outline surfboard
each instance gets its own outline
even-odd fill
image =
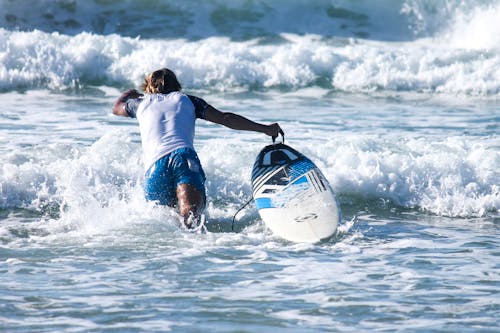
[[[341,211],[336,197],[328,182],[320,170],[310,159],[296,150],[282,143],[265,146],[257,156],[253,167],[251,180],[253,191],[253,198],[261,218],[269,229],[275,234],[287,240],[295,242],[317,242],[330,237],[336,232],[337,226],[341,219]]]

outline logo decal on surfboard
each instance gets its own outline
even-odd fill
[[[300,216],[295,218],[294,221],[298,223],[315,219],[319,218],[317,217],[319,216],[315,213],[310,213],[303,216]]]

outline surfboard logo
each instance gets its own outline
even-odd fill
[[[318,215],[315,213],[308,213],[310,214],[303,215],[295,218],[294,221],[298,223],[300,223],[313,220],[318,218]]]

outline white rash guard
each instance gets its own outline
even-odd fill
[[[130,117],[136,117],[139,123],[144,159],[146,170],[155,162],[162,157],[179,148],[190,148],[194,150],[193,142],[195,133],[195,122],[196,118],[205,118],[205,112],[208,105],[203,99],[176,91],[168,94],[157,94],[145,95],[140,98],[128,100],[125,109]]]

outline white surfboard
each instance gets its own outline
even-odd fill
[[[253,197],[260,216],[270,230],[275,234],[287,240],[295,242],[317,242],[332,236],[336,232],[337,226],[341,218],[341,211],[334,193],[326,179],[321,172],[310,159],[287,145],[281,143],[267,146],[257,156],[252,173]]]

